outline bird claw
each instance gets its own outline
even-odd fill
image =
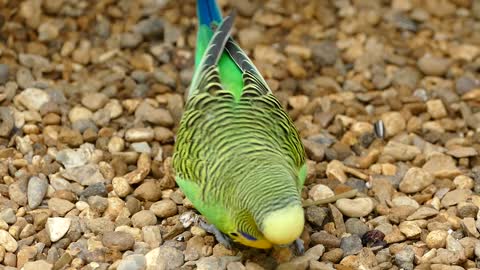
[[[229,236],[223,233],[219,230],[217,229],[215,225],[211,224],[209,224],[203,220],[199,220],[199,226],[209,233],[213,234],[218,242],[226,247],[226,248],[231,249],[233,244],[233,243]]]
[[[294,241],[295,250],[297,255],[303,255],[305,251],[304,242],[302,239],[298,238]]]

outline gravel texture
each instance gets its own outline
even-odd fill
[[[480,0],[417,0],[247,1],[219,0],[224,12],[236,8],[238,14],[233,35],[254,61],[277,97],[293,119],[305,145],[308,159],[308,176],[302,195],[306,205],[306,223],[303,237],[306,253],[297,256],[291,246],[265,251],[236,246],[230,251],[198,226],[196,211],[175,184],[171,163],[175,133],[183,111],[185,96],[193,71],[196,20],[194,1],[144,0],[119,1],[53,0],[0,1],[0,265],[2,269],[97,269],[142,270],[159,269],[240,270],[415,269],[452,270],[480,268],[480,158]],[[318,205],[313,202],[355,190],[355,195]],[[383,125],[373,127],[379,119]]]

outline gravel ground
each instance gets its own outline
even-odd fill
[[[192,269],[260,270],[265,269],[319,270],[336,269],[425,269],[442,270],[475,269],[480,251],[480,160],[478,154],[480,148],[480,0],[318,0],[220,1],[225,12],[235,7],[239,13],[233,34],[253,59],[276,95],[294,120],[306,146],[309,167],[307,183],[302,194],[305,200],[307,222],[303,236],[307,254],[298,257],[290,247],[264,251],[238,246],[229,251],[197,225],[195,210],[175,184],[171,164],[174,136],[184,105],[184,95],[192,75],[196,26],[194,1],[142,0],[24,0],[0,0],[0,264],[5,269]],[[357,189],[356,197],[339,199],[329,204],[315,205],[311,202],[330,197]],[[385,138],[376,138],[373,123],[379,120],[384,122]]]

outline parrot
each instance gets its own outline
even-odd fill
[[[186,97],[185,108],[177,130],[172,161],[176,183],[195,208],[207,221],[200,224],[208,232],[213,233],[218,241],[228,247],[235,243],[259,249],[269,249],[276,246],[286,246],[293,243],[301,254],[303,247],[303,242],[300,237],[304,229],[305,218],[302,204],[301,193],[307,173],[305,150],[298,132],[289,116],[271,90],[263,77],[247,55],[234,40],[231,34],[236,11],[223,18],[215,0],[197,0],[198,25],[194,64],[194,72]]]

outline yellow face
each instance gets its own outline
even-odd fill
[[[240,232],[232,232],[228,234],[234,241],[243,244],[243,245],[261,249],[268,249],[272,247],[272,243],[271,243],[262,237],[258,237],[258,238],[252,236],[246,233]]]

